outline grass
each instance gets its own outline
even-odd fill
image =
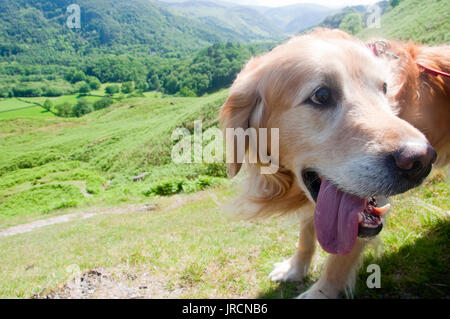
[[[381,16],[381,28],[375,28],[365,29],[358,34],[358,37],[367,40],[371,38],[382,37],[393,39],[409,40],[434,45],[450,42],[450,33],[447,31],[450,30],[450,2],[443,0],[402,0],[398,6]]]
[[[52,113],[39,106],[25,102],[15,98],[10,99],[0,99],[0,120],[4,119],[31,118],[47,118],[56,117]]]
[[[46,100],[50,100],[54,106],[55,105],[67,102],[75,105],[80,98],[87,100],[91,105],[105,96],[105,87],[112,84],[120,86],[120,83],[103,83],[98,90],[91,91],[88,95],[84,96],[77,94],[66,95],[55,97],[47,97],[43,96],[37,97],[7,98],[0,99],[0,120],[7,119],[41,118],[55,118],[55,115],[41,107]],[[146,92],[146,96],[160,97],[160,93]],[[112,96],[114,98],[123,98],[127,96],[119,93]]]
[[[59,289],[70,277],[69,268],[75,264],[82,271],[99,268],[108,269],[126,268],[138,284],[143,270],[163,285],[167,292],[182,291],[176,296],[182,298],[242,297],[255,298],[288,298],[296,296],[318,278],[325,253],[319,250],[316,264],[304,285],[271,283],[267,277],[274,263],[288,257],[294,252],[298,226],[294,218],[282,218],[251,222],[231,218],[223,210],[222,204],[227,202],[235,192],[233,186],[221,186],[193,195],[182,195],[185,201],[183,205],[174,209],[169,208],[170,198],[156,200],[162,209],[153,212],[98,216],[90,219],[55,225],[0,240],[0,297],[29,297],[36,293],[48,293]],[[366,252],[355,293],[357,298],[418,298],[444,298],[450,295],[450,270],[448,266],[450,251],[448,244],[450,225],[448,211],[450,207],[448,178],[440,171],[424,186],[394,199],[394,209],[381,235],[384,245],[383,254],[376,254],[372,248]],[[368,274],[365,270],[372,262],[381,266],[381,288],[371,290],[365,284]]]
[[[208,185],[220,182],[217,177],[224,177],[224,166],[212,164],[197,164],[193,165],[173,164],[171,158],[171,147],[177,142],[171,140],[171,132],[178,127],[193,128],[194,119],[203,119],[205,129],[216,124],[217,110],[226,98],[227,90],[201,98],[163,98],[158,94],[150,93],[140,98],[133,98],[118,102],[111,107],[90,114],[81,118],[61,119],[53,118],[41,119],[33,118],[1,119],[0,140],[1,155],[0,160],[0,229],[40,217],[45,217],[49,212],[75,206],[80,208],[95,205],[112,205],[124,202],[141,202],[150,196],[161,195],[159,191],[168,185],[177,184],[176,190],[170,193],[198,191]],[[48,201],[41,201],[42,190],[50,191],[54,189],[55,193]],[[133,182],[133,177],[147,171],[146,180]],[[62,191],[70,188],[70,197],[58,196]],[[37,202],[41,203],[38,209],[29,209]],[[59,99],[74,99],[74,95]],[[34,98],[39,102],[43,98]],[[23,200],[27,202],[21,207]]]
[[[450,190],[449,177],[445,175],[445,171],[438,171],[430,178],[423,187],[419,188],[398,196],[393,201],[394,211],[389,219],[388,232],[382,235],[385,251],[383,255],[377,256],[373,251],[369,253],[364,266],[373,263],[378,263],[385,273],[382,280],[382,292],[366,290],[366,297],[385,298],[399,297],[408,298],[420,297],[425,298],[448,298],[450,294],[450,248],[448,244],[448,239],[450,235]],[[360,281],[359,289],[364,289]]]
[[[170,150],[172,145],[171,132],[178,127],[185,127],[192,131],[194,120],[203,119],[203,129],[217,125],[217,112],[227,95],[226,90],[200,98],[163,97],[150,92],[141,98],[127,99],[78,119],[39,118],[1,119],[0,196],[0,229],[53,216],[96,208],[117,206],[136,203],[157,203],[161,209],[146,214],[138,213],[103,215],[45,227],[28,233],[0,239],[0,297],[32,297],[34,293],[57,291],[69,278],[67,269],[74,265],[85,271],[95,268],[112,269],[127,268],[138,281],[142,272],[149,272],[168,294],[179,290],[177,297],[203,298],[222,297],[291,298],[303,291],[319,277],[320,266],[315,267],[303,285],[271,283],[267,277],[275,263],[294,253],[298,226],[293,219],[271,219],[252,223],[228,218],[218,203],[229,201],[234,192],[232,187],[223,184],[223,165],[203,164],[179,165],[171,163]],[[450,296],[449,247],[447,243],[449,232],[450,188],[448,179],[443,172],[437,172],[424,186],[394,199],[395,210],[382,233],[384,249],[382,255],[371,249],[367,250],[355,292],[357,298],[392,298],[443,297]],[[365,285],[368,264],[379,264],[382,271],[382,289],[371,290]],[[133,182],[133,177],[144,172],[148,173],[142,181]],[[322,263],[326,255],[319,250],[317,266]],[[192,195],[187,194],[212,185],[214,187]],[[177,198],[159,196],[178,193]],[[174,208],[180,197],[182,205]]]

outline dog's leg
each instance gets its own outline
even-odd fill
[[[315,235],[314,220],[312,217],[305,220],[300,223],[300,230],[299,239],[296,252],[292,257],[282,262],[275,264],[275,269],[270,273],[269,278],[273,281],[301,281],[306,275],[315,251],[315,244],[316,240]]]
[[[351,252],[346,255],[330,255],[327,259],[320,279],[307,291],[298,297],[302,299],[318,299],[337,298],[340,292],[341,292],[348,288],[353,289],[355,271],[359,262],[359,258],[365,246],[366,241],[358,238]]]

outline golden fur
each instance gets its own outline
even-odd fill
[[[420,72],[413,61],[417,59],[426,65],[449,71],[450,60],[447,47],[440,49],[391,43],[396,54],[409,57],[398,66],[399,61],[390,63],[392,70],[387,66],[386,61],[375,57],[365,44],[339,30],[318,29],[308,34],[293,38],[264,55],[251,59],[236,78],[220,114],[221,128],[279,128],[279,169],[276,174],[268,175],[259,174],[261,163],[244,163],[248,177],[242,193],[235,206],[236,212],[253,218],[288,212],[301,212],[300,236],[297,251],[294,256],[276,266],[270,277],[274,280],[301,280],[306,274],[315,249],[315,232],[313,220],[314,203],[301,178],[301,169],[310,165],[320,167],[322,173],[346,191],[363,196],[374,193],[377,187],[387,187],[376,163],[376,154],[392,152],[408,141],[426,142],[425,136],[408,122],[419,128],[442,154],[443,162],[449,158],[448,127],[449,120],[448,91],[448,80],[436,79]],[[354,269],[366,242],[358,238],[356,245],[348,255],[329,255],[321,278],[312,288],[302,295],[303,298],[334,298],[352,282]],[[305,105],[305,100],[314,88],[324,81],[338,89],[341,95],[342,105],[338,110],[318,110]],[[241,170],[241,163],[229,163],[228,169],[231,178]],[[385,97],[382,92],[384,81],[391,88]],[[365,175],[369,164],[374,170],[373,176]],[[247,155],[255,150],[248,149]],[[427,113],[436,112],[436,116]]]
[[[450,73],[450,46],[446,45],[432,47],[411,43],[404,43],[396,41],[387,41],[386,50],[398,56],[398,60],[382,56],[389,64],[395,77],[394,84],[395,93],[394,98],[399,108],[399,116],[404,119],[423,132],[437,152],[438,156],[437,164],[444,165],[450,161],[450,78],[442,76],[434,76],[421,69],[417,63],[443,72]]]

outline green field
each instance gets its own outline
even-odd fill
[[[0,297],[22,297],[56,295],[67,297],[77,296],[64,283],[71,281],[73,267],[84,273],[111,272],[118,288],[108,286],[108,282],[96,286],[103,297],[133,297],[133,294],[122,294],[125,288],[147,286],[149,290],[137,290],[137,296],[156,298],[165,297],[184,298],[292,298],[305,290],[320,274],[320,265],[326,255],[322,250],[318,253],[316,263],[305,283],[299,286],[293,283],[279,284],[271,282],[268,277],[274,263],[292,255],[295,249],[298,226],[294,218],[283,218],[252,222],[242,221],[230,218],[223,210],[222,204],[227,203],[235,192],[230,186],[207,190],[195,195],[181,196],[183,206],[171,209],[169,204],[173,199],[154,199],[150,201],[159,204],[159,210],[146,213],[123,213],[119,215],[106,215],[43,228],[30,233],[0,239],[0,258],[2,265],[0,272]],[[449,182],[443,180],[443,174],[437,174],[425,186],[394,199],[394,210],[381,236],[385,248],[378,254],[372,248],[366,252],[355,293],[356,298],[445,298],[450,294],[448,238],[450,234],[448,218],[449,204]],[[367,264],[378,263],[382,272],[380,289],[368,289],[365,284],[368,274],[366,270]]]
[[[85,99],[91,104],[100,99],[103,95],[98,95],[80,96],[77,94],[69,95],[58,97],[38,97],[16,98],[6,98],[0,100],[0,119],[34,118],[36,117],[47,118],[55,117],[55,114],[44,109],[41,105],[47,100],[51,101],[53,104],[57,104],[65,102],[68,102],[72,104],[76,104],[77,100],[81,98]]]
[[[37,218],[57,209],[76,206],[90,205],[94,203],[118,203],[133,200],[141,200],[145,191],[149,190],[153,182],[166,180],[170,183],[178,178],[183,178],[195,181],[200,175],[208,175],[214,177],[224,177],[223,166],[198,164],[189,166],[173,164],[171,160],[171,147],[176,141],[171,142],[171,133],[177,127],[192,127],[195,119],[204,119],[204,129],[216,124],[217,110],[226,97],[227,90],[204,98],[136,98],[120,102],[113,106],[77,119],[47,119],[43,122],[36,119],[0,119],[3,137],[0,141],[2,156],[0,160],[0,228]],[[133,183],[132,178],[144,172],[149,172],[144,182]],[[53,193],[52,200],[41,200],[48,193]],[[64,189],[60,188],[60,182],[64,182]],[[67,198],[59,194],[71,194]]]
[[[11,99],[4,99],[0,100],[0,119],[11,119],[35,117],[44,118],[55,117],[52,113],[39,106],[13,98]]]

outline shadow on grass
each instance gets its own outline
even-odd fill
[[[365,258],[359,272],[355,292],[355,298],[363,299],[368,298],[399,298],[403,299],[420,298],[450,298],[450,221],[441,220],[422,233],[422,237],[411,244],[402,246],[397,250],[391,253],[383,252],[380,257],[369,256]],[[258,298],[294,298],[315,282],[308,276],[303,283],[281,283],[271,290],[259,293]],[[369,289],[366,284],[367,277],[371,274],[366,272],[367,266],[371,264],[376,264],[380,266],[381,272],[381,288]]]
[[[256,297],[259,299],[291,299],[296,297],[303,292],[315,282],[309,275],[301,283],[297,282],[286,282],[280,283],[274,288],[270,290],[262,292]]]
[[[432,225],[423,233],[421,237],[412,243],[407,245],[401,246],[398,250],[391,253],[384,253],[378,257],[369,257],[365,258],[363,266],[360,271],[355,294],[357,298],[400,298],[404,299],[417,298],[450,298],[450,220],[441,220]],[[381,288],[377,289],[371,289],[367,288],[366,282],[368,274],[366,271],[368,264],[379,264],[381,271]]]

